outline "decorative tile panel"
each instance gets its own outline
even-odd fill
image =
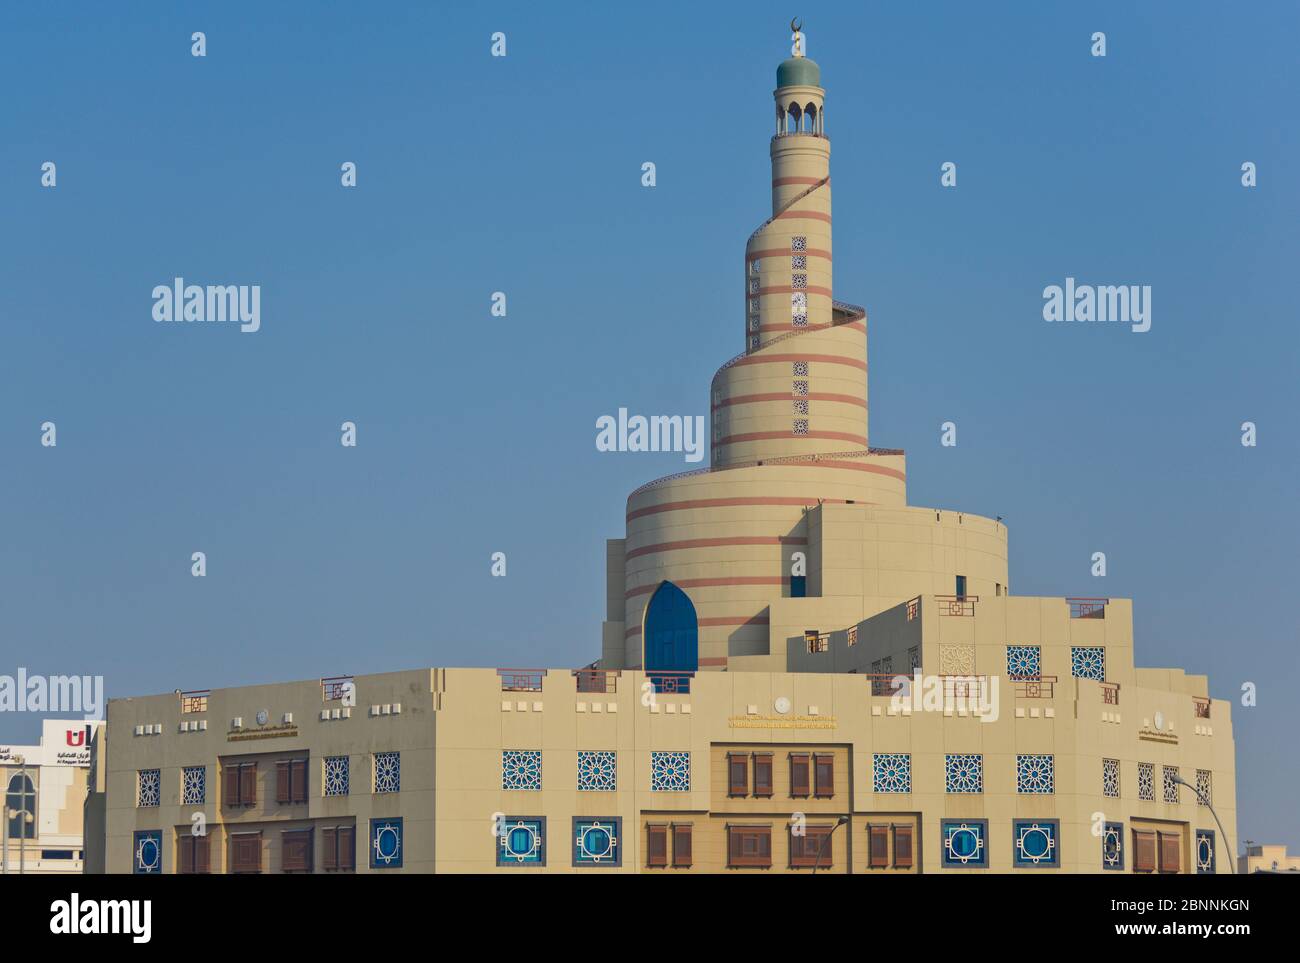
[[[946,754],[945,759],[945,771],[946,793],[983,793],[982,770],[982,754]]]
[[[1212,776],[1210,771],[1198,769],[1196,773],[1197,805],[1202,806],[1212,805]]]
[[[400,753],[395,751],[376,753],[374,757],[374,793],[392,793],[400,791]]]
[[[542,789],[542,750],[502,750],[502,790],[536,791]]]
[[[506,816],[502,818],[497,839],[497,866],[507,866],[545,865],[545,845],[546,823],[545,817]]]
[[[941,675],[953,675],[970,676],[975,674],[975,646],[971,644],[957,643],[945,643],[940,645],[940,667],[939,671]]]
[[[182,805],[204,805],[206,800],[206,767],[202,766],[186,767],[182,770]]]
[[[803,254],[798,255],[792,255],[791,260],[791,266],[792,270],[806,270],[807,266],[807,256]]]
[[[1103,758],[1103,794],[1108,797],[1116,798],[1120,797],[1120,761],[1115,759]]]
[[[138,784],[137,805],[141,808],[151,808],[160,806],[160,770],[156,769],[138,770]]]
[[[685,792],[690,790],[690,753],[686,751],[651,751],[651,791]]]
[[[403,818],[398,818],[370,819],[370,865],[371,869],[400,868],[403,864]]]
[[[1041,676],[1041,647],[1036,645],[1008,645],[1006,649],[1007,657],[1007,673],[1009,677],[1014,678],[1031,677],[1036,678]]]
[[[1077,678],[1081,678],[1099,681],[1105,681],[1105,647],[1082,647],[1076,646],[1071,648],[1071,659],[1072,675]]]
[[[349,794],[350,788],[350,756],[334,756],[324,758],[324,796],[345,796]]]
[[[1174,804],[1178,804],[1180,800],[1179,785],[1175,779],[1179,771],[1177,767],[1163,766],[1163,799],[1165,803]]]
[[[799,253],[806,252],[807,248],[807,240],[806,236],[791,236],[791,249],[792,253]]]
[[[1017,754],[1017,792],[1021,794],[1052,794],[1054,790],[1054,756],[1049,754]]]
[[[161,831],[157,830],[139,831],[134,833],[133,870],[134,874],[158,874],[162,873],[161,854]]]
[[[809,373],[808,361],[796,361],[792,362],[793,376],[797,378],[802,377],[807,377]]]
[[[1124,831],[1122,822],[1105,822],[1101,839],[1102,847],[1102,868],[1106,870],[1117,870],[1122,871],[1124,867],[1123,850]]]
[[[945,868],[986,868],[988,864],[988,849],[987,845],[988,825],[986,820],[945,820],[941,822],[941,835],[943,843],[942,864]]]
[[[621,862],[621,819],[614,817],[596,819],[582,818],[574,818],[574,839],[573,862],[574,866],[619,866]]]
[[[1060,867],[1059,840],[1059,821],[1050,819],[1040,820],[1013,820],[1013,837],[1015,841],[1014,866],[1022,868],[1037,868]]]
[[[615,751],[588,751],[580,750],[577,754],[577,766],[578,774],[577,787],[579,791],[617,791],[617,755]]]
[[[1197,830],[1195,834],[1195,845],[1194,856],[1196,863],[1196,874],[1212,874],[1216,872],[1216,858],[1215,833],[1210,830]]]
[[[907,753],[878,753],[873,755],[873,791],[879,793],[911,793],[911,755]]]
[[[1143,762],[1138,764],[1138,774],[1139,800],[1154,801],[1154,764]]]

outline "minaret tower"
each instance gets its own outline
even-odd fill
[[[722,467],[786,456],[866,451],[867,447],[865,311],[850,305],[835,305],[832,292],[831,194],[829,172],[830,143],[825,126],[825,92],[820,83],[820,67],[806,56],[802,26],[793,21],[792,55],[778,66],[775,92],[775,131],[770,143],[772,178],[772,216],[750,236],[745,253],[745,352],[717,374],[712,387],[712,465]]]

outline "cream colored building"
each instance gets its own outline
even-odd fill
[[[833,297],[827,102],[816,63],[797,55],[778,66],[771,141],[772,215],[748,238],[743,265],[743,352],[721,367],[711,382],[711,468],[653,481],[628,496],[625,537],[607,543],[607,608],[600,659],[582,670],[425,669],[402,673],[110,701],[106,751],[92,785],[104,815],[106,871],[375,872],[1213,872],[1236,852],[1234,754],[1229,703],[1209,699],[1206,679],[1175,669],[1136,668],[1129,601],[1011,596],[1005,525],[985,517],[907,504],[905,453],[868,445],[866,310]]]
[[[1281,872],[1300,873],[1300,856],[1289,856],[1286,845],[1266,844],[1246,844],[1245,855],[1238,857],[1238,872],[1246,874],[1260,872]]]
[[[83,801],[86,796],[91,736],[101,723],[82,720],[43,720],[40,744],[31,746],[0,744],[0,787],[6,812],[0,814],[7,824],[0,836],[9,842],[0,844],[0,863],[6,872],[52,874],[83,872]]]

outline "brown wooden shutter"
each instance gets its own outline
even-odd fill
[[[240,788],[240,804],[246,806],[256,806],[256,785],[257,763],[245,763],[240,766],[239,784]]]
[[[913,864],[912,845],[912,826],[896,825],[893,827],[894,843],[894,867],[900,869],[911,868]]]
[[[1133,830],[1133,867],[1135,872],[1154,872],[1156,868],[1156,854],[1155,850],[1156,842],[1156,833]]]
[[[693,850],[692,824],[673,824],[673,867],[691,867],[693,860]]]
[[[757,851],[760,862],[759,865],[771,867],[771,826],[766,827],[760,827],[757,829],[758,841]]]
[[[208,874],[210,870],[210,836],[205,835],[197,837],[192,837],[194,845],[194,872],[200,874]]]
[[[183,830],[179,840],[178,853],[180,874],[192,874],[194,870],[194,845],[195,837],[185,834]]]
[[[809,756],[805,753],[791,753],[790,758],[790,795],[794,797],[807,797],[809,793]]]
[[[749,783],[748,776],[748,759],[745,754],[735,753],[729,753],[727,757],[729,780],[729,795],[735,797],[747,796]]]
[[[290,802],[291,797],[290,774],[290,761],[282,760],[276,762],[276,804],[286,804]]]
[[[667,827],[662,825],[647,825],[647,867],[667,867]]]
[[[834,796],[834,756],[827,754],[817,754],[815,758],[815,795],[820,798],[828,798]]]
[[[285,872],[310,872],[312,867],[312,846],[313,842],[311,830],[297,830],[282,832],[282,867]]]
[[[323,868],[327,871],[337,870],[338,866],[337,837],[337,830],[333,828],[326,828],[322,830],[323,848]]]
[[[1180,836],[1176,833],[1159,833],[1159,872],[1164,873],[1178,873],[1180,869]]]
[[[228,765],[222,770],[223,786],[223,804],[227,807],[237,807],[240,803],[240,767],[236,765]]]
[[[340,870],[351,871],[355,870],[356,863],[355,858],[355,826],[339,827],[338,834],[338,865]]]
[[[291,767],[291,793],[292,801],[296,803],[305,803],[307,799],[307,760],[303,759],[292,760]]]
[[[869,826],[869,867],[874,868],[884,868],[888,866],[888,826],[881,824],[874,824]]]
[[[261,873],[261,832],[237,834],[232,836],[232,868],[235,873]]]
[[[773,759],[771,753],[754,753],[754,796],[759,797],[771,797],[773,793],[772,776]]]

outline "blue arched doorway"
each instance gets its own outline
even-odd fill
[[[644,643],[643,666],[647,674],[660,671],[662,675],[652,677],[657,691],[688,691],[689,678],[698,668],[698,624],[695,608],[687,595],[673,583],[664,580],[651,598],[646,610],[643,634]]]

